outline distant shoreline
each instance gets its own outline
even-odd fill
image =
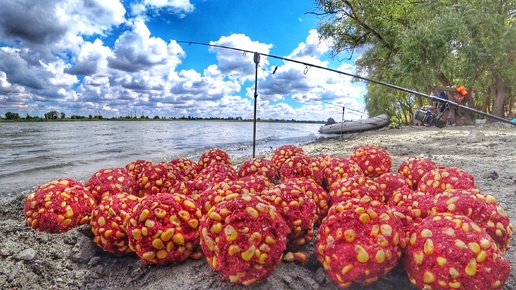
[[[221,119],[217,118],[213,119],[207,118],[190,118],[192,119],[184,118],[167,119],[135,118],[110,118],[100,119],[96,118],[90,119],[68,119],[70,118],[52,120],[39,118],[37,119],[27,119],[23,118],[23,119],[12,120],[0,119],[0,123],[16,123],[39,122],[88,122],[111,121],[146,121],[144,122],[153,121],[163,121],[161,122],[170,121],[205,121],[228,122],[252,122],[255,120],[249,119],[244,119],[240,120],[232,119]],[[257,123],[301,123],[320,124],[324,124],[325,121],[296,120],[295,120],[257,120]]]

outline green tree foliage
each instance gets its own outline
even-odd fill
[[[5,114],[5,119],[8,120],[16,120],[20,118],[19,114],[18,113],[8,112],[6,113]]]
[[[320,11],[321,20],[318,30],[322,38],[333,41],[332,54],[335,56],[344,52],[362,54],[356,62],[357,72],[370,78],[426,93],[436,92],[440,87],[462,85],[475,93],[465,99],[465,105],[476,107],[502,117],[509,116],[515,101],[516,59],[516,47],[513,42],[516,37],[516,0],[470,1],[450,0],[446,1],[402,0],[317,0],[316,5]],[[413,108],[423,105],[424,100],[376,84],[368,83],[368,92],[366,98],[366,108],[372,116],[381,112],[387,113],[403,122],[410,121]]]

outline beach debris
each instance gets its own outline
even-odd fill
[[[109,195],[102,199],[92,212],[90,224],[93,235],[93,241],[103,250],[117,256],[125,255],[133,251],[129,248],[129,243],[124,224],[124,222],[133,208],[141,200],[138,196],[126,193],[117,193],[119,194]]]
[[[198,164],[201,168],[202,169],[207,167],[215,163],[219,163],[226,164],[231,166],[232,165],[232,161],[228,153],[224,150],[217,148],[212,148],[202,153],[199,159]]]
[[[89,223],[91,213],[96,204],[95,200],[91,194],[81,182],[67,178],[63,178],[45,184],[40,186],[31,194],[26,198],[24,208],[24,213],[26,220],[28,226],[36,230],[52,233],[62,233],[80,225]]]
[[[236,284],[249,285],[267,278],[281,261],[282,256],[286,246],[288,227],[281,215],[277,213],[276,208],[258,196],[249,194],[245,194],[232,199],[226,200],[212,207],[202,219],[200,227],[201,239],[200,244],[210,267],[221,274],[224,279]]]
[[[198,226],[202,215],[200,210],[192,200],[180,194],[159,193],[155,195],[149,195],[145,197],[134,207],[126,221],[125,226],[129,241],[129,246],[141,259],[144,264],[157,264],[162,265],[166,264],[183,262],[192,254],[195,247],[199,242],[199,235]]]
[[[470,189],[475,188],[474,177],[467,172],[456,167],[447,167],[439,166],[438,168],[431,170],[424,175],[421,179],[418,184],[417,190],[424,193],[432,195],[436,195],[443,192],[448,189]]]
[[[509,218],[504,209],[498,205],[494,196],[482,194],[478,189],[452,189],[447,190],[443,193],[435,196],[434,205],[431,214],[444,213],[449,213],[467,216],[481,228],[487,232],[496,243],[499,249],[504,253],[510,248],[510,238],[513,232],[513,226],[510,222]]]
[[[15,279],[16,276],[22,268],[23,266],[23,261],[17,261],[14,266],[11,270],[8,277],[7,281],[10,283],[11,282]]]
[[[470,132],[466,138],[466,142],[469,143],[478,143],[484,141],[486,138],[485,134],[479,131],[475,130],[474,130]]]
[[[275,183],[279,181],[279,174],[274,164],[271,160],[264,158],[251,158],[253,159],[248,159],[242,162],[242,163],[238,169],[238,175],[240,178],[245,177],[251,175],[262,175],[266,177],[271,182]]]
[[[315,224],[318,219],[318,207],[313,199],[295,182],[286,182],[276,185],[270,189],[263,192],[261,197],[277,208],[279,213],[283,218],[289,228],[287,239],[287,250],[296,252],[312,241],[314,237],[314,228]]]
[[[407,272],[409,279],[418,289],[502,289],[505,281],[509,278],[510,266],[492,238],[478,225],[466,216],[447,213],[439,213],[427,217],[419,224],[414,227],[406,249],[403,261],[404,267]]]
[[[32,248],[27,248],[14,256],[15,259],[20,260],[24,260],[29,261],[35,258],[36,252],[37,251]]]
[[[343,289],[349,288],[353,282],[368,286],[387,273],[398,264],[405,244],[404,234],[401,221],[393,214],[391,209],[382,202],[366,196],[361,198],[352,198],[332,206],[329,211],[327,217],[323,220],[317,233],[317,240],[315,248],[316,255],[330,279]]]
[[[290,158],[294,156],[300,155],[304,155],[305,154],[302,148],[299,147],[294,145],[282,145],[274,150],[271,157],[271,161],[273,162],[276,167],[278,171],[280,170],[282,165]]]
[[[429,158],[424,157],[420,156],[414,156],[408,158],[399,165],[398,169],[398,173],[405,176],[409,182],[409,184],[413,189],[417,189],[417,186],[422,177],[428,172],[432,170],[437,168],[437,165]]]
[[[98,203],[105,197],[107,196],[125,192],[131,194],[137,194],[138,186],[135,179],[131,176],[126,168],[111,168],[107,169],[101,169],[95,172],[85,184],[85,186],[90,192]]]
[[[349,159],[357,164],[362,170],[364,174],[368,177],[374,178],[384,173],[391,172],[392,163],[392,159],[388,152],[384,149],[378,146],[367,144],[356,148],[350,155]]]

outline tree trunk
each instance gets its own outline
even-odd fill
[[[493,108],[491,113],[496,116],[500,117],[505,118],[504,113],[504,106],[506,99],[506,89],[505,83],[501,77],[499,76],[495,76],[495,83],[494,85],[496,90],[494,93],[494,97]]]

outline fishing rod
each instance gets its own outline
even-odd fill
[[[256,54],[272,58],[304,65],[306,66],[305,73],[307,72],[310,67],[313,67],[359,79],[368,82],[373,83],[415,95],[427,98],[434,101],[447,104],[451,108],[461,109],[487,117],[498,121],[516,126],[516,123],[498,116],[493,115],[479,110],[455,103],[449,100],[440,99],[435,96],[426,94],[420,92],[384,82],[376,80],[354,74],[325,67],[318,65],[284,57],[242,49],[228,46],[211,44],[207,43],[188,41],[177,41],[177,43],[182,43],[190,45],[197,45],[220,48],[248,53],[255,53],[255,61],[256,59]]]

